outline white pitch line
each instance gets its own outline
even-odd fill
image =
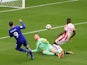
[[[69,1],[58,2],[45,4],[33,6],[24,8],[25,9],[34,8],[46,6],[53,5],[66,3],[71,2],[80,1],[78,0],[67,0]],[[0,11],[0,13],[7,12],[15,11],[20,10],[24,10],[22,9],[10,9],[12,10],[8,10]]]
[[[46,31],[48,29],[40,29],[42,30],[37,30],[29,32],[23,33],[24,35],[27,34],[35,33],[40,32]],[[53,27],[51,30],[53,29],[62,28],[65,26],[55,26],[57,27]],[[77,25],[87,24],[87,22],[81,22],[79,23],[74,24]],[[9,36],[4,36],[6,37],[1,37],[0,40],[2,39],[9,38]]]

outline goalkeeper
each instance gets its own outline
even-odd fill
[[[32,50],[32,52],[39,52],[37,51],[41,50],[43,54],[48,55],[57,55],[59,59],[60,58],[64,57],[64,52],[60,46],[61,50],[59,50],[59,51],[54,49],[54,47],[50,44],[49,43],[47,40],[48,39],[42,38],[41,39],[37,33],[36,35],[35,33],[34,38],[37,42],[36,45],[36,49]]]

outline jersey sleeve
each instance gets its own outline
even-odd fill
[[[75,25],[73,25],[73,30],[77,30],[75,28]]]
[[[11,34],[9,30],[9,36],[12,37],[13,37],[13,36],[12,32]]]
[[[73,24],[69,26],[72,32],[73,31],[75,30],[75,28],[74,24]]]
[[[68,26],[66,24],[64,27],[65,32],[66,31],[68,30]]]
[[[24,23],[22,22],[20,22],[21,26],[20,25],[20,29],[25,29],[26,27]]]
[[[36,47],[37,48],[31,51],[33,52],[38,52],[39,50],[39,43],[37,41]]]

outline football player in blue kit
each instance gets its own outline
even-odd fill
[[[21,29],[25,29],[26,27],[22,20],[20,19],[19,21],[21,25],[22,26],[14,26],[13,22],[9,22],[10,29],[9,30],[9,35],[10,37],[14,37],[16,40],[16,50],[23,52],[27,52],[27,55],[30,54],[31,58],[32,61],[34,58],[34,57],[30,48],[29,47],[25,37],[23,35],[21,31]],[[24,45],[26,49],[21,48],[22,45]]]

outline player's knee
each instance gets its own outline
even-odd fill
[[[41,52],[44,54],[45,54],[48,52],[46,51]]]
[[[19,50],[21,48],[16,47],[15,50]]]
[[[60,58],[63,58],[64,56],[64,51],[62,51],[60,55]]]
[[[28,49],[29,47],[30,46],[26,45],[25,48]]]

